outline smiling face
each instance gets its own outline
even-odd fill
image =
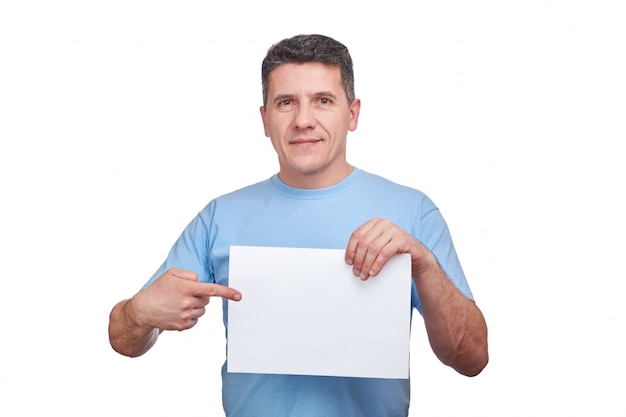
[[[313,62],[301,64],[283,64],[273,69],[269,76],[269,83],[266,106],[261,108],[261,115],[263,120],[265,135],[269,137],[278,156],[280,169],[279,176],[282,181],[291,186],[302,188],[320,188],[334,185],[348,176],[353,169],[346,160],[346,144],[348,131],[356,130],[360,107],[360,100],[349,103],[342,85],[340,71],[338,67]]]

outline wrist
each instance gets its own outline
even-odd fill
[[[439,264],[436,258],[432,252],[422,245],[420,249],[416,254],[412,256],[412,270],[414,279],[418,279],[428,274],[429,271],[434,271],[440,269]]]
[[[150,329],[154,328],[148,321],[149,315],[143,314],[141,307],[141,302],[138,298],[142,297],[138,293],[137,295],[128,300],[123,307],[126,318],[129,323],[132,327]]]

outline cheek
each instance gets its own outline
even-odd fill
[[[266,136],[272,135],[278,137],[283,135],[288,130],[289,124],[289,120],[285,117],[277,117],[275,114],[274,117],[266,118],[264,120],[264,128]]]

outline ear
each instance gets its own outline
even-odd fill
[[[358,125],[358,119],[359,117],[361,104],[360,99],[355,99],[351,105],[350,108],[350,117],[349,130],[352,131],[356,130],[356,129]]]
[[[264,129],[264,133],[266,137],[270,137],[268,128],[267,123],[266,117],[267,117],[266,113],[265,108],[264,106],[261,106],[259,110],[261,115]]]

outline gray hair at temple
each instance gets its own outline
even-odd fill
[[[271,46],[268,51],[262,63],[262,81],[263,105],[266,105],[270,72],[281,64],[318,62],[330,66],[337,66],[340,70],[342,84],[349,104],[355,100],[353,63],[347,47],[341,43],[327,36],[314,34],[310,35],[299,35],[285,39]]]

